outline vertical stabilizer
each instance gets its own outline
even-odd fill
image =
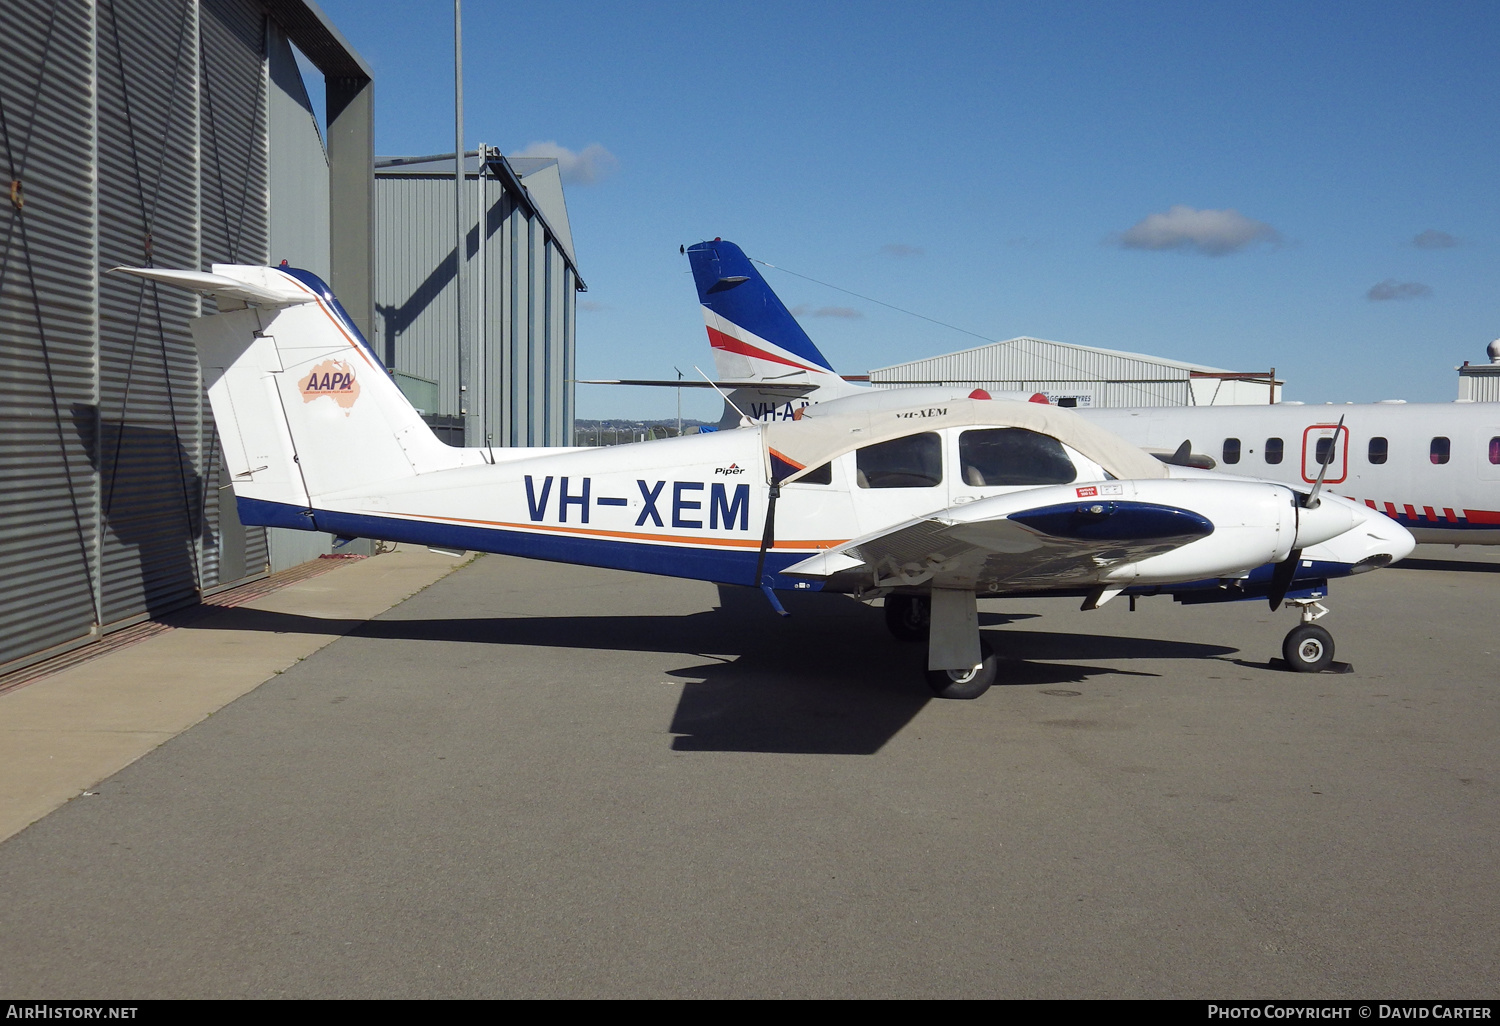
[[[243,523],[318,529],[310,512],[326,498],[357,490],[365,492],[421,474],[484,461],[481,451],[452,448],[439,441],[409,402],[325,284],[313,274],[297,269],[215,264],[211,274],[153,268],[120,270],[215,296],[225,312],[196,319],[191,327]]]
[[[821,399],[830,399],[856,390],[839,376],[742,250],[733,243],[717,240],[688,247],[687,252],[721,381],[817,384]]]

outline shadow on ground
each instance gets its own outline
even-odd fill
[[[925,646],[896,641],[885,630],[882,610],[839,597],[791,594],[783,599],[792,617],[776,617],[759,590],[723,586],[717,609],[686,615],[542,616],[402,619],[390,614],[372,621],[342,620],[236,608],[190,619],[190,626],[215,629],[345,635],[364,638],[604,651],[686,653],[695,661],[667,671],[684,684],[671,727],[674,750],[844,754],[874,754],[932,699],[924,681]],[[1008,629],[984,631],[1002,660],[999,687],[1070,685],[1107,675],[1156,676],[1092,662],[1141,659],[1208,659],[1237,652],[1225,646],[1154,639]],[[1001,626],[1033,618],[1035,614],[983,613],[983,626]]]
[[[1390,569],[1396,569],[1485,573],[1500,573],[1500,563],[1485,562],[1470,560],[1415,558],[1407,558],[1391,565]]]

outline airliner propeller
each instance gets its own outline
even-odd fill
[[[1276,610],[1284,599],[1293,579],[1302,554],[1302,547],[1293,547],[1286,559],[1278,563],[1272,577],[1268,598],[1271,611]],[[1311,491],[1305,494],[1298,493],[1299,523],[1301,509],[1314,510],[1321,506],[1320,493],[1328,467],[1335,460],[1337,444],[1345,419],[1342,415],[1335,429],[1326,459],[1320,459],[1319,473]]]

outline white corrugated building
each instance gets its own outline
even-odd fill
[[[1274,368],[1263,371],[1232,371],[1140,354],[1024,337],[1019,337],[966,350],[871,370],[869,377],[873,387],[896,387],[915,384],[969,385],[996,391],[1040,391],[1061,406],[1097,407],[1266,404],[1280,400],[1281,382],[1274,380]]]
[[[1487,351],[1490,363],[1473,365],[1466,361],[1458,370],[1459,378],[1458,401],[1495,402],[1500,401],[1500,338],[1489,344]]]

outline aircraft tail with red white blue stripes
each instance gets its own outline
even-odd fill
[[[738,385],[801,386],[799,394],[809,393],[808,385],[815,387],[821,402],[862,391],[844,380],[833,368],[743,251],[736,244],[717,239],[686,248],[720,380]]]

